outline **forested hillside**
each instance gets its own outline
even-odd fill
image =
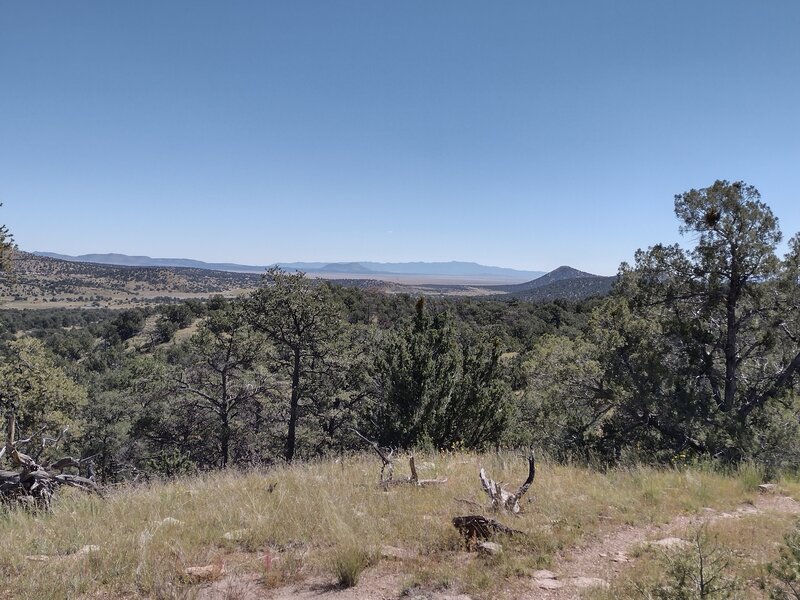
[[[800,444],[797,405],[797,372],[800,367],[800,241],[793,237],[784,259],[775,254],[781,236],[776,219],[752,186],[718,181],[713,186],[676,197],[676,213],[693,247],[655,246],[637,253],[635,265],[623,265],[612,296],[577,302],[524,303],[477,299],[433,299],[337,285],[272,268],[252,291],[233,298],[215,297],[120,311],[45,311],[3,310],[3,420],[16,415],[18,437],[28,437],[44,426],[51,436],[68,424],[69,430],[49,452],[91,456],[101,481],[188,472],[232,465],[256,465],[336,454],[364,447],[357,432],[388,447],[443,449],[535,446],[556,457],[600,457],[608,463],[632,458],[669,463],[709,458],[732,463],[753,459],[773,470],[796,466]],[[232,278],[219,286],[238,285],[250,275],[227,274]],[[50,389],[56,379],[70,382],[69,391]],[[91,278],[101,280],[104,266],[96,266]]]

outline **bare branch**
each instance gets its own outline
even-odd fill
[[[531,486],[534,480],[536,471],[535,462],[535,454],[533,450],[531,450],[528,458],[529,468],[529,473],[527,478],[514,496],[515,503],[518,503],[519,501],[525,494]]]
[[[68,425],[62,430],[56,438],[51,438],[44,435],[41,439],[41,444],[39,449],[35,457],[37,460],[45,449],[48,442],[52,442],[52,446],[54,447],[60,443],[60,442],[65,436],[69,429]]]
[[[419,480],[417,474],[414,455],[412,454],[409,459],[409,463],[411,475],[409,481],[413,483],[417,484]]]
[[[479,476],[482,487],[489,497],[491,501],[491,505],[493,509],[514,514],[518,514],[521,510],[519,502],[531,486],[534,479],[536,470],[535,465],[535,455],[532,450],[528,457],[529,472],[527,478],[520,487],[516,494],[513,494],[504,489],[501,483],[488,478],[483,468],[480,469]]]
[[[47,428],[47,426],[43,426],[39,431],[27,438],[22,439],[12,442],[14,446],[18,446],[22,444],[27,444],[31,442],[35,438],[42,434]]]

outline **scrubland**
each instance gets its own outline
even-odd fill
[[[691,561],[697,539],[725,559],[724,574],[741,597],[767,597],[772,585],[766,566],[777,559],[783,536],[794,527],[800,483],[784,478],[769,495],[760,494],[761,472],[747,465],[725,475],[710,467],[660,468],[641,466],[603,470],[539,460],[536,478],[518,517],[488,512],[477,474],[480,467],[515,491],[528,472],[523,456],[512,453],[486,454],[447,453],[417,456],[420,477],[448,477],[446,484],[432,487],[394,486],[387,491],[378,486],[379,463],[374,456],[360,455],[249,472],[225,471],[106,490],[105,498],[63,492],[50,513],[6,509],[0,518],[0,598],[223,598],[300,597],[310,589],[319,597],[455,597],[460,593],[474,598],[561,597],[639,597],[663,583],[676,559]],[[450,521],[455,516],[481,512],[525,533],[496,540],[504,547],[501,555],[488,557],[468,550]],[[670,536],[688,541],[677,549],[646,543]],[[407,475],[407,462],[397,457],[396,478]],[[187,567],[209,567],[193,575]],[[575,578],[593,576],[589,586]]]

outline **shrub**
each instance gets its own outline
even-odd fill
[[[800,523],[793,531],[785,536],[784,545],[780,551],[780,557],[778,561],[768,566],[768,571],[776,581],[770,592],[770,597],[776,600],[786,600],[791,599],[800,600]]]
[[[697,529],[689,546],[683,549],[666,552],[663,557],[664,575],[661,581],[652,588],[646,596],[660,600],[690,600],[723,599],[733,597],[738,587],[738,582],[729,575],[731,564],[731,552],[719,544],[716,537],[710,537],[704,524]]]
[[[376,553],[357,546],[354,544],[346,544],[335,550],[331,558],[331,568],[339,584],[343,587],[348,588],[356,585],[361,574],[364,570],[376,562]]]

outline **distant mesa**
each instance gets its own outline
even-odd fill
[[[362,274],[375,274],[376,272],[357,262],[351,262],[347,263],[333,263],[326,265],[319,270],[321,271],[331,273]]]
[[[50,252],[33,252],[34,255],[67,261],[119,266],[150,267],[176,267],[235,272],[263,272],[267,268],[263,266],[245,265],[230,263],[208,263],[196,260],[179,258],[152,258],[148,256],[133,256],[116,253],[97,253],[74,256]]]
[[[359,261],[361,262],[294,262],[276,263],[276,265],[290,272],[301,271],[311,274],[343,274],[372,276],[379,275],[409,275],[433,277],[465,277],[477,280],[485,279],[489,283],[509,282],[513,283],[526,281],[544,275],[542,271],[531,271],[484,265],[472,262],[455,261],[445,262],[410,262],[398,263]],[[150,267],[184,267],[198,269],[247,273],[262,273],[271,265],[247,265],[232,263],[209,263],[197,260],[180,258],[154,258],[147,256],[133,256],[116,253],[97,253],[74,256],[50,252],[32,252],[35,255],[73,262],[79,262],[121,266]]]

